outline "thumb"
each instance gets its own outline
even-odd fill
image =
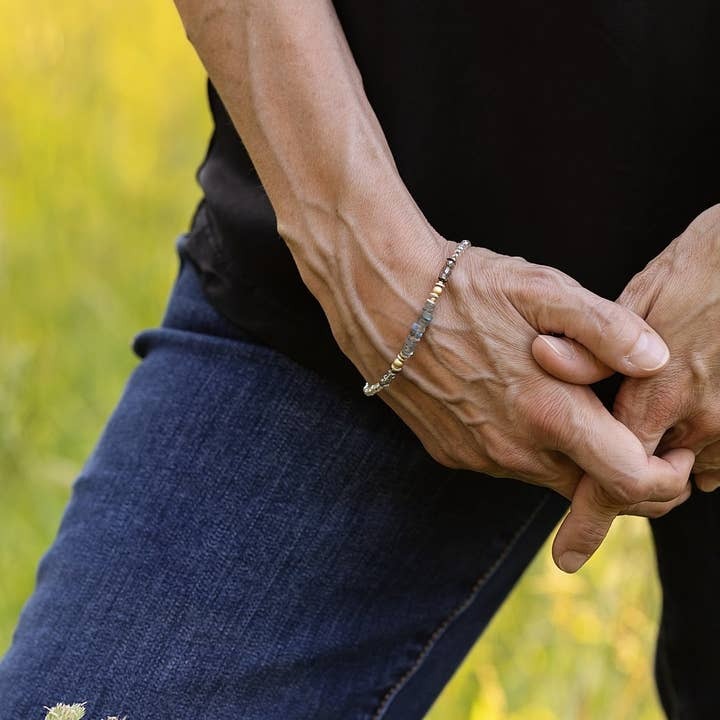
[[[535,306],[535,312],[529,312],[528,320],[543,334],[555,333],[576,341],[585,348],[600,363],[624,375],[635,377],[644,377],[654,374],[666,364],[669,358],[669,350],[661,337],[638,315],[631,310],[613,302],[600,297],[578,285],[564,288],[564,292],[555,294],[550,302],[542,302]]]

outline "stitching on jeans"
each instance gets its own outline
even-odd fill
[[[407,671],[383,697],[371,720],[381,720],[399,692],[412,676],[416,673],[440,638],[451,624],[470,607],[482,586],[488,581],[508,555],[520,537],[528,528],[538,513],[548,500],[549,496],[546,496],[536,507],[524,523],[511,538],[495,561],[474,583],[468,595],[434,631],[420,652],[416,660]]]

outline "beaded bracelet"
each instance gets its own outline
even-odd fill
[[[371,384],[366,382],[363,391],[366,396],[371,396],[388,387],[397,375],[402,371],[404,364],[413,354],[418,343],[432,320],[437,301],[445,286],[459,257],[471,244],[468,240],[463,240],[457,247],[452,255],[448,257],[445,265],[438,277],[435,285],[426,300],[420,315],[411,327],[410,331],[406,338],[402,348],[386,372],[378,382]]]

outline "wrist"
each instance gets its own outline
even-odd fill
[[[361,173],[347,193],[336,192],[333,199],[319,194],[318,200],[296,205],[289,214],[278,216],[278,230],[290,249],[304,282],[323,308],[339,346],[364,375],[369,377],[379,372],[399,349],[442,265],[454,247],[435,231],[422,214],[398,176],[372,177],[371,173]]]
[[[444,257],[444,241],[423,216],[395,170],[364,165],[354,172],[352,181],[329,189],[320,183],[305,189],[303,197],[284,205],[276,211],[278,232],[288,246],[307,286],[320,301],[340,284],[351,284],[361,290],[373,280],[388,282],[402,280],[415,260]]]

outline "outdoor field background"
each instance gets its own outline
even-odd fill
[[[114,2],[107,0],[43,0],[30,4],[0,0],[0,553],[0,653],[7,648],[21,606],[33,588],[36,563],[54,535],[73,480],[101,430],[137,360],[129,348],[134,333],[159,322],[176,270],[174,237],[186,228],[199,192],[193,177],[210,133],[202,69],[186,39],[172,3]],[[646,522],[626,517],[617,523],[606,546],[577,577],[566,577],[554,569],[546,546],[511,598],[466,661],[429,716],[433,720],[655,720],[661,718],[652,681],[652,656],[660,598]],[[47,698],[47,704],[83,698]]]

